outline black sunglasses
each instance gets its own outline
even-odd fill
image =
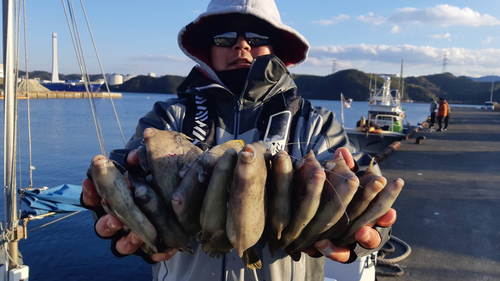
[[[269,44],[269,37],[261,35],[251,32],[237,32],[227,32],[213,37],[215,47],[216,46],[223,47],[228,47],[228,48],[232,47],[236,44],[238,37],[243,35],[250,47],[255,47],[263,46]]]

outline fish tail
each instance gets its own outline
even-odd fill
[[[246,250],[245,250],[242,256],[242,259],[245,265],[250,269],[261,269],[262,267],[262,262],[256,250],[252,247]]]

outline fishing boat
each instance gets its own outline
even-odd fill
[[[490,100],[485,102],[485,103],[483,107],[484,110],[493,110],[495,109],[493,99],[492,101],[493,97],[494,83],[494,81],[492,81],[491,92],[490,96]]]
[[[372,154],[376,154],[382,151],[394,142],[404,140],[412,129],[405,116],[405,112],[402,108],[401,103],[401,92],[397,89],[391,89],[391,76],[383,76],[384,80],[383,86],[377,90],[376,86],[370,89],[368,117],[366,120],[364,116],[358,121],[356,128],[345,128],[351,146],[357,150]],[[402,67],[401,69],[401,78],[402,76]]]
[[[47,88],[52,91],[69,92],[88,92],[86,91],[94,92],[98,92],[101,87],[105,82],[92,82],[86,83],[82,80],[66,80],[68,81],[61,82],[41,81],[41,85]]]

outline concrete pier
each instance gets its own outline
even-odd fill
[[[43,92],[30,92],[29,96],[31,100],[32,99],[57,99],[78,98],[87,98],[89,97],[87,92],[70,92],[48,91]],[[119,93],[95,92],[91,92],[94,98],[121,98],[123,94]],[[19,92],[18,95],[19,99],[27,98],[27,92]],[[0,99],[4,99],[3,95],[0,95]]]
[[[399,177],[405,180],[405,186],[394,206],[398,213],[398,218],[393,228],[393,235],[408,243],[412,249],[411,255],[397,264],[403,267],[405,274],[401,277],[378,277],[379,281],[456,280],[500,280],[500,112],[475,109],[466,109],[452,108],[451,120],[447,132],[426,132],[425,128],[411,137],[408,141],[403,141],[400,147],[380,163],[383,174],[389,181]],[[386,260],[398,256],[401,252],[395,242],[398,249],[395,254],[387,255]],[[415,138],[425,135],[426,139],[417,144]]]

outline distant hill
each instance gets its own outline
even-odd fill
[[[457,77],[450,73],[436,74],[404,78],[404,87],[403,100],[410,99],[417,102],[427,102],[431,99],[442,97],[453,103],[482,104],[490,98],[491,88],[491,79],[497,78],[500,82],[500,76],[487,76],[479,78],[472,78],[464,76]],[[356,101],[366,101],[369,96],[369,88],[371,79],[372,87],[380,88],[385,80],[380,76],[374,76],[370,79],[370,75],[355,69],[347,69],[325,76],[303,75],[292,74],[292,76],[299,89],[299,93],[304,97],[310,99],[340,100],[340,92],[346,97],[351,98]],[[111,91],[120,92],[161,93],[175,93],[176,88],[181,84],[185,77],[179,76],[167,75],[162,77],[138,76],[131,79],[120,85],[110,87]],[[50,80],[50,73],[42,71],[30,72],[30,78],[39,78],[43,80]],[[60,74],[60,80],[74,80],[79,79],[79,75],[75,74],[66,75]],[[391,88],[399,89],[399,78],[391,77]],[[493,97],[500,97],[500,83],[495,83]],[[100,79],[103,75],[90,75],[91,82]]]
[[[477,78],[473,77],[466,77],[476,82],[495,82],[500,81],[500,76],[488,75],[490,76],[485,76]]]

